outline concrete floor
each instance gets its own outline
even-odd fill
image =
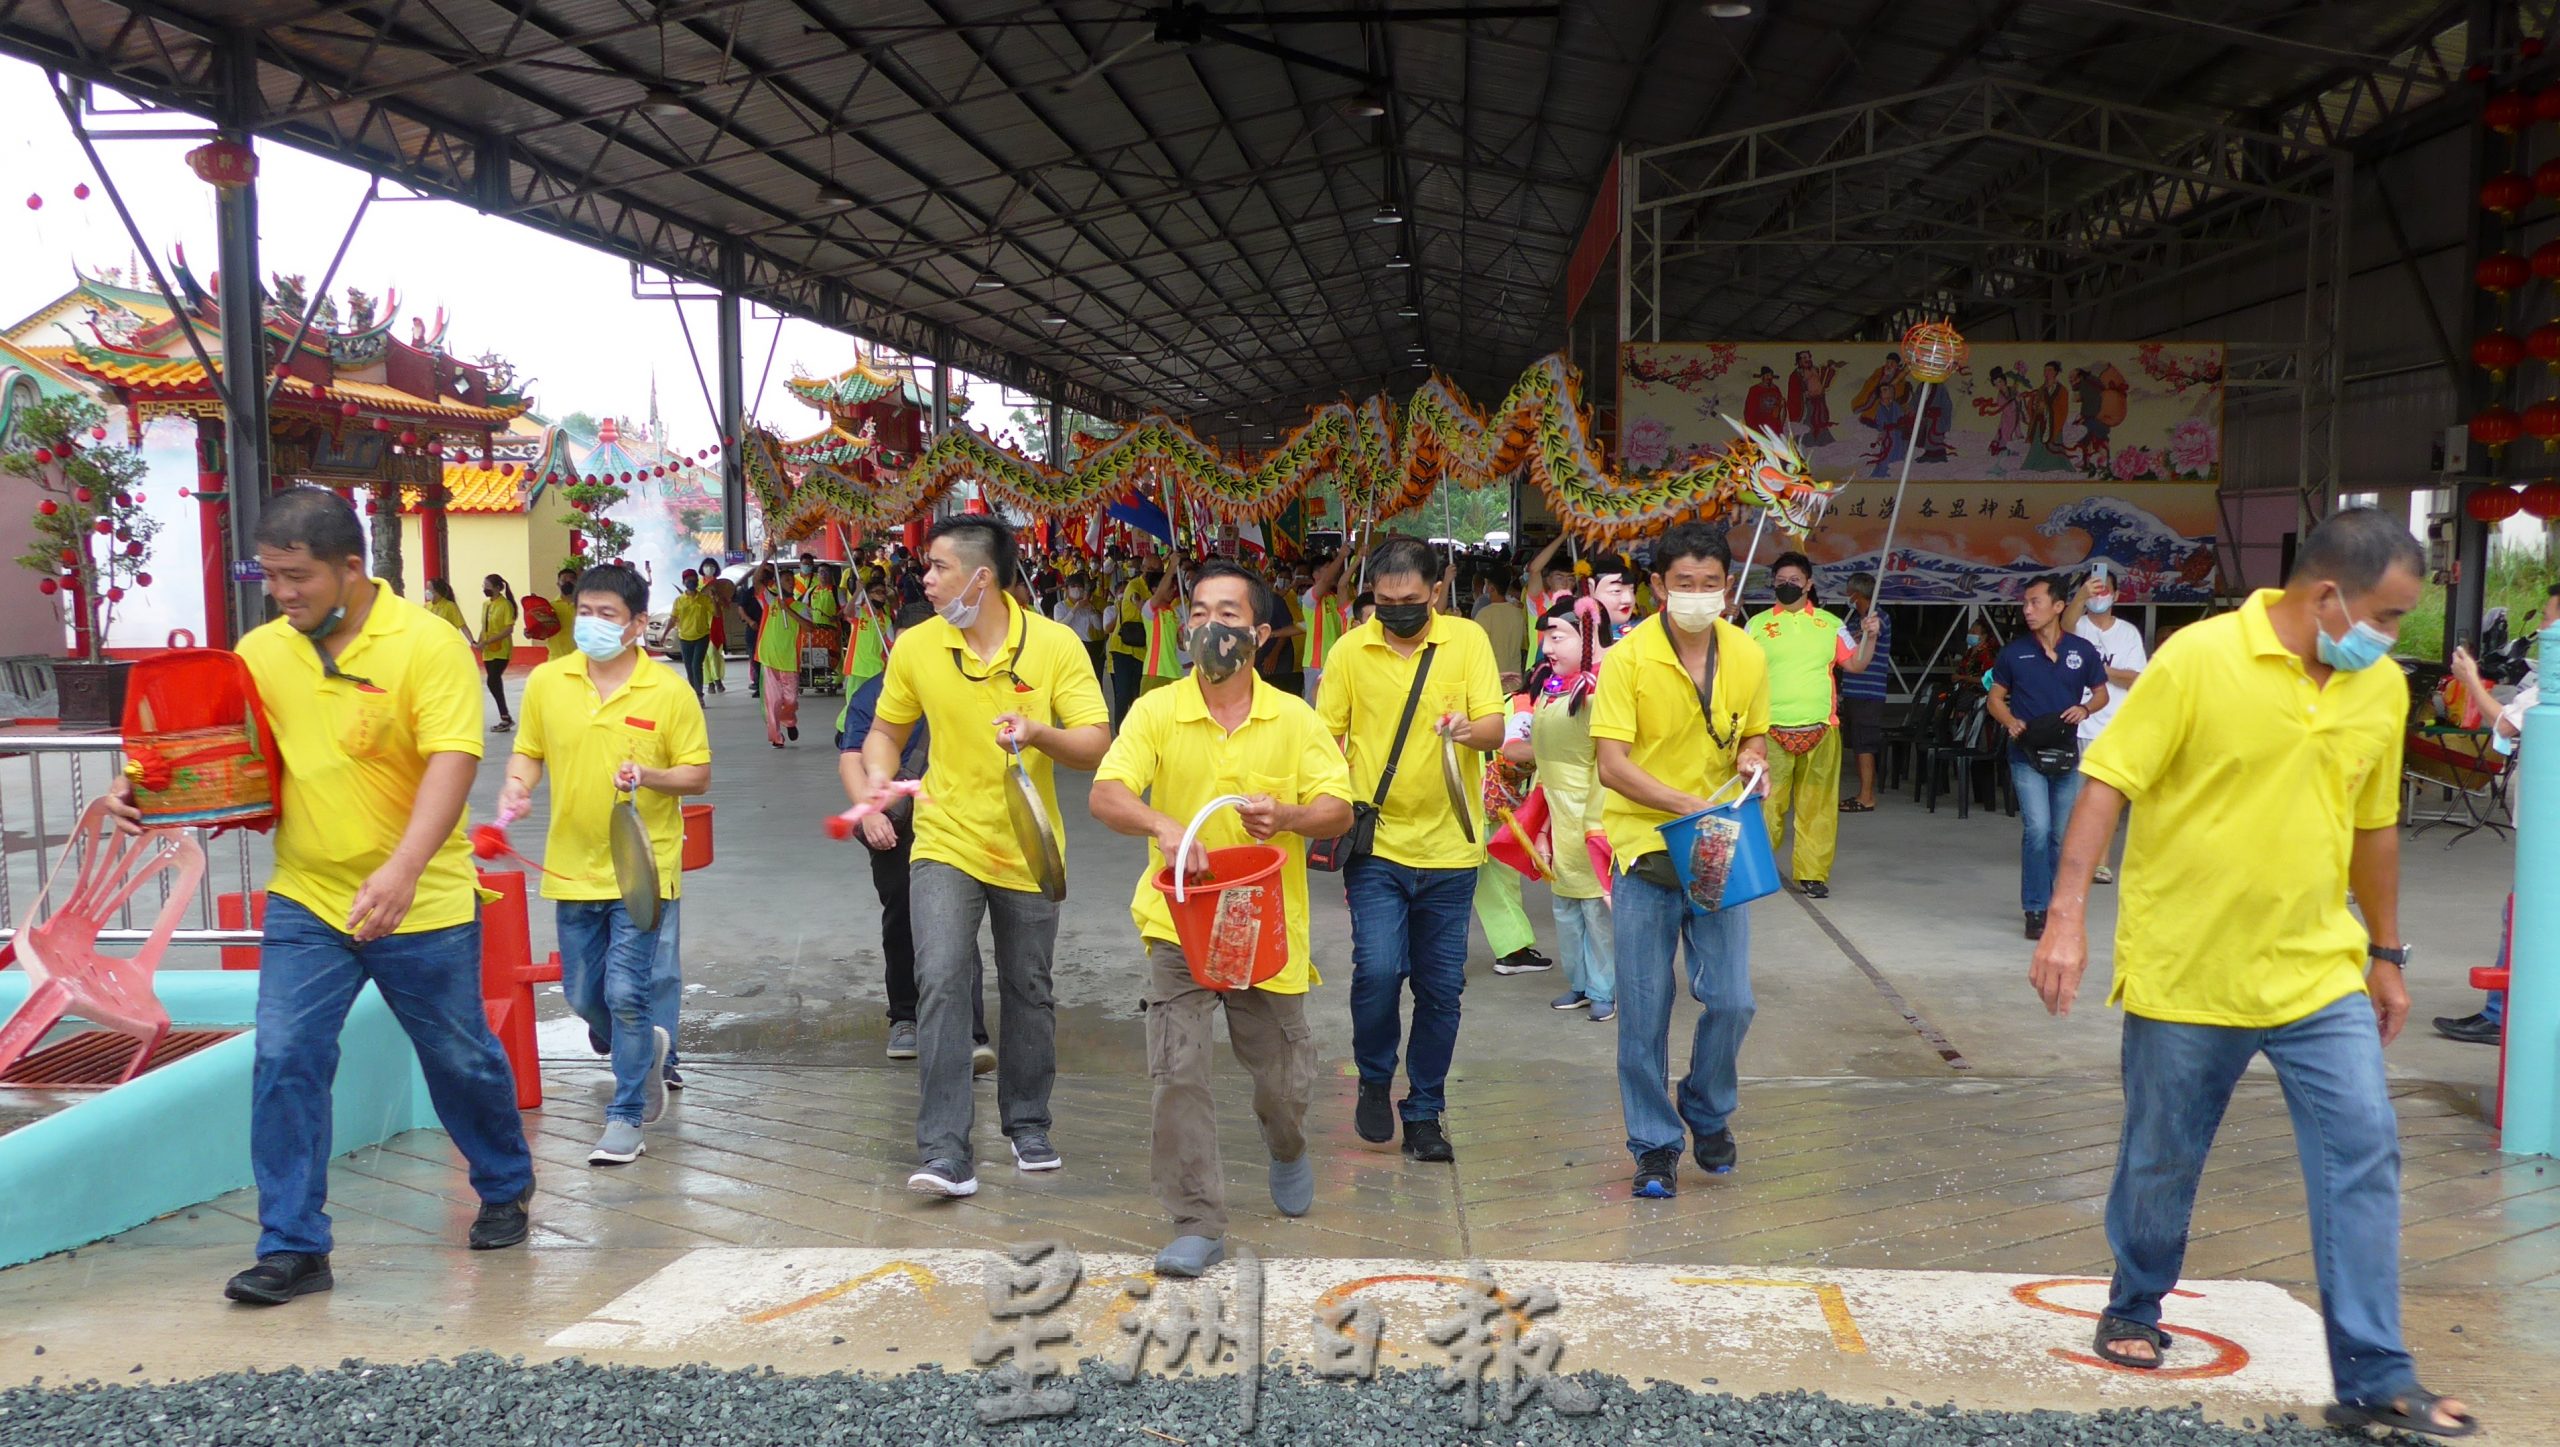
[[[1558,976],[1497,977],[1478,938],[1451,1096],[1457,1168],[1416,1166],[1349,1133],[1348,924],[1337,885],[1318,879],[1314,942],[1330,978],[1309,1010],[1323,1062],[1315,1113],[1319,1206],[1298,1223],[1270,1212],[1239,1076],[1221,1077],[1236,1235],[1275,1260],[1430,1278],[1470,1261],[1545,1263],[1578,1364],[1751,1389],[1817,1385],[1848,1396],[2067,1406],[2202,1400],[2219,1416],[2318,1406],[2316,1295],[2290,1134],[2271,1080],[2246,1085],[2225,1127],[2197,1216],[2186,1320],[2258,1359],[2236,1376],[2198,1355],[2198,1377],[2134,1378],[2067,1363],[2109,1262],[2098,1222],[2114,1150],[2116,1018],[2101,1006],[2111,891],[2102,890],[2085,1006],[2052,1021],[2028,991],[2015,907],[2017,823],[1994,812],[1960,820],[1888,795],[1878,813],[1844,818],[1834,897],[1817,905],[1789,895],[1753,907],[1757,1020],[1743,1056],[1742,1171],[1662,1203],[1627,1202],[1611,1027],[1545,1008]],[[881,965],[867,863],[819,829],[840,800],[824,735],[834,700],[808,700],[803,743],[777,754],[744,692],[711,699],[719,864],[686,880],[688,1091],[640,1164],[614,1172],[583,1165],[607,1083],[567,1030],[534,1128],[543,1174],[533,1249],[478,1257],[457,1248],[469,1197],[443,1138],[423,1132],[341,1162],[332,1199],[341,1230],[337,1293],[263,1316],[223,1306],[214,1293],[254,1239],[254,1199],[241,1193],[71,1255],[0,1273],[0,1379],[186,1375],[226,1367],[462,1351],[891,1368],[928,1358],[958,1366],[981,1300],[972,1282],[938,1296],[945,1251],[1057,1236],[1094,1255],[1093,1281],[1125,1276],[1163,1233],[1146,1188],[1140,961],[1126,907],[1142,853],[1089,821],[1081,776],[1061,775],[1071,890],[1058,947],[1060,1176],[989,1168],[973,1201],[925,1204],[898,1187],[912,1158],[912,1071],[882,1060]],[[2476,1008],[2462,974],[2492,955],[2512,847],[2484,833],[2446,850],[2434,832],[2405,851],[2403,919],[2417,946],[2416,1026],[2390,1053],[2406,1148],[2404,1256],[2411,1338],[2430,1383],[2480,1404],[2503,1441],[2560,1440],[2560,1168],[2499,1157],[2478,1105],[2497,1053],[2435,1039],[2424,1018]],[[1736,1282],[1808,1289],[1785,1305],[1733,1304],[1722,1333],[1658,1332],[1666,1291],[1731,1289]],[[885,1275],[918,1283],[887,1305],[846,1292],[761,1322],[811,1283]],[[1809,1304],[1826,1285],[1874,1350],[1851,1355]],[[1901,1348],[1940,1341],[1954,1318],[1987,1323],[1943,1357]],[[1079,1335],[1077,1350],[1112,1351],[1108,1312]],[[1974,1295],[2010,1303],[2000,1324],[1976,1311]],[[1529,887],[1529,912],[1548,938],[1544,891]],[[498,784],[488,766],[474,800],[484,814]],[[697,1313],[654,1335],[634,1322]]]

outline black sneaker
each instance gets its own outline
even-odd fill
[[[1734,1170],[1738,1157],[1736,1142],[1730,1130],[1724,1129],[1710,1135],[1699,1136],[1695,1143],[1695,1157],[1699,1166],[1711,1175],[1729,1174]]]
[[[2497,1046],[2503,1041],[2503,1029],[2501,1024],[2489,1020],[2485,1014],[2476,1013],[2469,1016],[2457,1018],[2441,1017],[2433,1019],[2433,1026],[2440,1035],[2458,1042]]]
[[[2040,940],[2045,930],[2047,915],[2045,911],[2027,911],[2024,915],[2023,933],[2026,940]]]
[[[1825,880],[1806,880],[1800,882],[1799,887],[1802,894],[1809,899],[1823,899],[1829,897],[1830,892]]]
[[[224,1293],[230,1300],[253,1306],[277,1306],[301,1295],[330,1291],[334,1284],[328,1255],[279,1253],[261,1257],[257,1265],[230,1278]]]
[[[521,1196],[511,1201],[483,1203],[469,1232],[469,1245],[471,1250],[490,1250],[507,1248],[523,1243],[529,1232],[528,1206],[535,1189],[530,1183]]]
[[[1430,1163],[1448,1163],[1454,1161],[1454,1152],[1438,1118],[1405,1121],[1402,1152],[1408,1159]]]
[[[1532,947],[1524,947],[1499,958],[1495,963],[1494,970],[1497,975],[1509,975],[1552,970],[1555,962]]]
[[[799,730],[796,725],[790,725],[785,728],[786,739],[796,743],[800,735]]]
[[[1360,1138],[1371,1143],[1384,1143],[1394,1138],[1395,1124],[1388,1085],[1373,1085],[1363,1081],[1359,1088],[1359,1097],[1355,1112],[1355,1129]]]
[[[1632,1189],[1632,1197],[1642,1199],[1669,1199],[1677,1196],[1676,1171],[1680,1153],[1676,1146],[1649,1150],[1640,1155]]]

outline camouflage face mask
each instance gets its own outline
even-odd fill
[[[1250,663],[1255,652],[1254,629],[1245,626],[1203,621],[1185,631],[1184,643],[1195,668],[1207,682],[1222,682]]]

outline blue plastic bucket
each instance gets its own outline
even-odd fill
[[[1689,908],[1699,914],[1714,914],[1777,892],[1780,884],[1763,805],[1746,786],[1743,798],[1658,825]]]

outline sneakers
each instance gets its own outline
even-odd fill
[[[1595,1023],[1606,1023],[1614,1020],[1617,1013],[1617,1008],[1614,1002],[1594,1002],[1591,1006],[1588,1019]]]
[[[1734,1169],[1739,1155],[1734,1137],[1729,1128],[1707,1135],[1698,1136],[1695,1143],[1695,1157],[1699,1166],[1711,1175],[1730,1174]]]
[[[670,1091],[682,1091],[686,1084],[678,1069],[671,1065],[663,1071],[664,1080],[666,1089]]]
[[[1554,968],[1554,961],[1540,953],[1532,947],[1524,947],[1499,958],[1495,963],[1494,970],[1497,975],[1510,975],[1543,971]]]
[[[512,732],[516,726],[512,718],[503,718],[491,727],[491,732],[502,733]],[[241,1278],[235,1278],[235,1283]],[[244,1278],[248,1273],[243,1273]]]
[[[229,1300],[253,1306],[277,1306],[301,1295],[330,1291],[334,1283],[327,1254],[279,1253],[261,1257],[256,1266],[232,1276],[223,1291]]]
[[[919,1054],[917,1024],[912,1021],[893,1021],[890,1026],[885,1052],[887,1058],[893,1060],[915,1060]]]
[[[653,1054],[644,1086],[642,1124],[654,1124],[662,1117],[667,1106],[669,1092],[666,1076],[666,1060],[672,1045],[668,1032],[662,1027],[651,1026]]]
[[[1274,1205],[1284,1216],[1297,1217],[1306,1215],[1314,1202],[1315,1172],[1311,1156],[1303,1153],[1297,1160],[1288,1162],[1272,1160],[1269,1167],[1269,1186]]]
[[[1552,1010],[1567,1011],[1588,1007],[1591,1002],[1583,992],[1575,990],[1560,995],[1550,1002]]]
[[[1160,1251],[1155,1260],[1155,1270],[1161,1276],[1196,1279],[1225,1258],[1224,1240],[1193,1235],[1185,1235],[1177,1238]]]
[[[589,1165],[629,1164],[646,1152],[644,1135],[640,1125],[626,1121],[609,1119],[596,1145],[591,1149],[588,1159]]]
[[[1434,1118],[1405,1121],[1402,1152],[1408,1159],[1429,1163],[1446,1163],[1454,1161],[1454,1151],[1439,1120]]]
[[[468,1243],[471,1250],[492,1250],[512,1247],[522,1243],[530,1233],[528,1207],[536,1189],[530,1182],[522,1195],[511,1201],[482,1203],[469,1233]]]
[[[1636,1199],[1671,1199],[1677,1196],[1676,1174],[1680,1151],[1676,1146],[1647,1150],[1639,1158],[1631,1193]]]
[[[2023,937],[2028,940],[2040,940],[2046,927],[2047,913],[2041,910],[2024,912]]]
[[[788,725],[785,729],[786,738],[793,742],[799,741],[800,731],[796,725]]]
[[[992,1046],[984,1042],[978,1042],[973,1047],[971,1059],[973,1077],[980,1077],[988,1075],[997,1069],[998,1061],[997,1053]]]
[[[1062,1157],[1054,1148],[1045,1132],[1030,1130],[1012,1138],[1011,1145],[1017,1168],[1026,1171],[1054,1171],[1063,1167]]]
[[[1384,1143],[1394,1138],[1395,1123],[1390,1098],[1390,1086],[1383,1084],[1373,1085],[1365,1081],[1360,1084],[1358,1101],[1355,1111],[1355,1130],[1362,1140],[1372,1143]]]
[[[923,1195],[956,1198],[975,1195],[979,1184],[968,1168],[952,1160],[937,1159],[926,1163],[909,1176],[907,1184],[910,1191]]]
[[[1830,892],[1825,880],[1804,880],[1799,882],[1799,890],[1806,898],[1819,900],[1829,897]]]
[[[2500,1023],[2491,1021],[2481,1012],[2458,1018],[2440,1017],[2433,1019],[2433,1027],[2441,1036],[2458,1042],[2497,1046],[2503,1041],[2503,1029]]]

